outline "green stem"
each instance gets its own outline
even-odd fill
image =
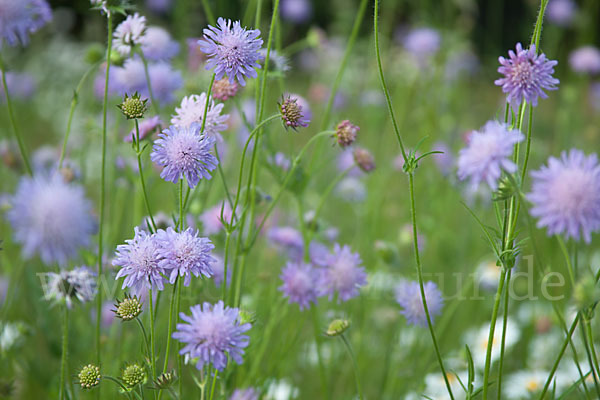
[[[145,76],[149,94],[151,100],[152,106],[156,115],[160,115],[160,110],[159,105],[156,101],[154,96],[153,93],[150,76],[149,74],[148,63],[142,50],[140,48],[138,52],[143,63]]]
[[[594,366],[594,364],[591,351],[585,329],[580,329],[582,339],[587,356],[590,367],[595,389],[599,399],[600,397],[600,384],[598,379],[598,375]],[[586,318],[582,313],[582,319]]]
[[[103,376],[103,378],[113,382],[117,384],[126,394],[127,392],[128,394],[129,390],[122,382],[115,378],[111,376]]]
[[[592,333],[592,329],[591,322],[588,318],[584,318],[584,324],[586,333],[588,339],[589,349],[593,363],[593,367],[592,368],[596,377],[600,377],[600,368],[594,342],[594,337]]]
[[[67,306],[65,303],[64,308],[63,321],[62,344],[61,370],[60,377],[59,400],[63,400],[66,396],[65,391],[65,380],[67,372],[68,345],[68,324],[69,318],[68,320],[69,311]]]
[[[167,343],[164,362],[163,367],[163,373],[167,372],[168,366],[168,362],[169,358],[172,339],[171,339],[173,327],[173,314],[176,303],[176,292],[178,285],[178,277],[177,277],[173,286],[170,305],[169,310],[169,319],[168,326]],[[159,397],[160,400],[160,394]]]
[[[504,270],[501,274],[494,303],[488,338],[486,353],[486,358],[484,370],[483,393],[483,399],[486,400],[488,395],[489,389],[489,377],[491,362],[491,356],[494,339],[495,327],[497,319],[498,311],[507,274],[507,270]]]
[[[141,185],[143,193],[145,203],[152,225],[154,232],[158,230],[154,219],[149,200],[145,183],[141,159],[142,153],[140,150],[140,139],[139,126],[138,119],[134,119],[135,124],[136,138],[136,150],[138,167]]]
[[[218,376],[218,370],[215,370],[213,377],[213,380],[211,388],[210,396],[209,400],[213,400],[214,395],[215,391],[216,384]]]
[[[177,353],[177,373],[179,378],[178,381],[178,388],[179,398],[182,399],[183,387],[183,376],[182,378],[183,362],[182,357],[179,351]],[[180,284],[177,293],[176,310],[177,310],[176,314],[176,318],[179,318],[181,301],[181,294],[182,290]],[[182,347],[178,344],[179,349]]]
[[[399,128],[393,109],[392,101],[388,90],[383,71],[380,53],[379,42],[379,35],[378,31],[379,9],[378,11],[379,0],[375,0],[374,13],[374,36],[376,57],[378,66],[379,76],[385,96],[394,131],[401,150],[402,155],[405,162],[407,161],[407,156],[403,142],[400,133]]]
[[[205,15],[206,13],[207,20],[210,24],[214,25],[216,24],[216,20],[210,6],[208,2],[208,0],[202,0],[202,4]]]
[[[454,398],[448,378],[440,352],[438,344],[428,308],[427,303],[422,272],[422,268],[418,246],[417,222],[415,201],[414,188],[414,176],[412,172],[409,175],[409,191],[411,206],[411,214],[413,237],[413,244],[415,256],[417,275],[419,283],[422,302],[429,330],[441,372],[442,372],[448,393],[451,399],[454,400]]]
[[[512,269],[508,269],[507,274],[507,280],[506,289],[504,295],[504,300],[503,321],[501,343],[500,356],[498,374],[497,395],[497,399],[501,399],[502,383],[502,374],[504,361],[505,345],[507,327],[508,317],[508,313],[510,290],[510,281]]]
[[[94,63],[84,74],[81,78],[74,92],[70,107],[69,118],[68,116],[67,126],[60,155],[58,168],[61,170],[66,153],[67,143],[70,135],[74,113],[77,105],[78,104],[79,94],[82,88],[82,87],[90,73],[98,68],[98,63]]]
[[[6,78],[5,66],[1,56],[0,57],[0,68],[2,83],[2,85],[6,100],[9,117],[13,130],[24,164],[26,171],[31,177],[33,174],[23,139],[17,124],[12,105],[11,97],[8,88]]]
[[[328,391],[327,378],[324,364],[322,356],[321,345],[321,334],[319,322],[316,305],[311,307],[311,314],[313,321],[314,334],[315,338],[315,343],[319,368],[319,376],[322,388],[324,398],[328,398],[329,393]]]
[[[351,345],[344,334],[342,333],[340,337],[344,343],[349,354],[351,358],[354,371],[355,378],[357,389],[359,396],[359,400],[363,400],[363,396],[361,388],[361,386],[359,378],[359,372],[357,363],[356,358],[352,349]]]
[[[150,357],[152,372],[152,380],[155,381],[157,376],[156,373],[156,367],[155,344],[155,324],[154,317],[153,300],[152,287],[149,290],[149,301],[150,319],[151,327],[150,332],[151,350]]]
[[[139,326],[143,336],[147,354],[148,357],[150,357],[151,353],[150,347],[147,334],[144,326],[140,319],[137,317],[135,318]]]
[[[102,125],[101,165],[100,202],[99,208],[98,237],[98,289],[100,287],[103,270],[103,240],[105,209],[105,191],[106,169],[106,154],[107,132],[108,93],[109,75],[111,60],[110,56],[112,49],[112,13],[107,14],[107,22],[108,32],[107,37],[106,66],[103,104]],[[96,361],[99,366],[101,363],[100,326],[101,326],[102,306],[102,290],[98,290],[97,296],[96,321],[96,334],[95,338],[96,344]]]

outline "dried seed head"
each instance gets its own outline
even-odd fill
[[[368,150],[361,148],[356,147],[353,152],[354,159],[357,165],[365,172],[370,172],[375,169],[375,165],[374,158]]]
[[[174,371],[170,371],[172,372],[166,372],[159,375],[155,382],[155,385],[157,389],[161,390],[169,388],[176,380],[176,376]]]
[[[224,78],[214,82],[212,90],[212,97],[218,100],[225,101],[233,97],[237,94],[239,87],[237,82],[230,83],[228,78]]]
[[[78,375],[80,385],[84,389],[90,389],[96,386],[100,383],[101,377],[100,371],[99,367],[92,364],[88,364],[82,368]]]
[[[298,99],[288,96],[286,96],[279,105],[282,120],[286,128],[291,128],[295,130],[299,127],[307,127],[310,121],[306,118],[301,104],[299,104]]]
[[[360,129],[358,126],[354,125],[348,120],[343,120],[337,125],[336,130],[334,135],[340,147],[344,148],[353,144],[356,139],[357,133]]]
[[[115,310],[113,310],[117,317],[123,319],[123,321],[127,321],[131,320],[135,318],[141,313],[142,309],[142,304],[139,297],[126,294],[122,301],[117,300],[117,302],[115,305]]]
[[[147,99],[141,99],[140,95],[136,92],[133,96],[129,97],[126,93],[122,103],[117,106],[128,119],[138,119],[143,118],[144,114],[147,109]]]

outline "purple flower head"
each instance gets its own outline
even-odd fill
[[[24,258],[28,259],[37,254],[46,265],[57,263],[61,266],[65,266],[69,260],[76,256],[80,248],[89,247],[91,237],[96,231],[97,225],[91,213],[91,204],[85,197],[83,188],[77,185],[66,183],[60,174],[56,173],[49,177],[41,172],[35,177],[23,177],[19,183],[16,193],[11,201],[12,205],[7,214],[7,218],[13,229],[14,241],[22,244],[22,253]]]
[[[171,120],[171,124],[181,127],[188,127],[195,123],[202,124],[207,97],[204,92],[199,95],[191,95],[183,98],[180,107],[175,109],[176,113]],[[204,132],[206,135],[220,138],[220,132],[228,128],[225,122],[230,118],[228,114],[221,115],[224,105],[220,103],[215,103],[214,100],[210,99],[206,116],[206,122]]]
[[[219,233],[223,229],[223,225],[221,219],[221,208],[223,211],[222,215],[225,221],[228,223],[231,221],[232,213],[231,205],[226,201],[222,204],[218,204],[211,208],[205,211],[200,217],[203,226],[203,230],[204,234],[209,235],[214,235]]]
[[[321,276],[320,289],[321,295],[327,295],[331,301],[337,291],[338,297],[338,301],[346,301],[358,295],[360,287],[367,284],[367,275],[363,267],[361,267],[362,262],[359,253],[352,253],[350,247],[346,245],[342,247],[336,243],[333,252],[327,259],[327,266],[322,272]]]
[[[300,310],[310,308],[310,302],[316,303],[318,295],[318,291],[317,287],[320,275],[318,270],[309,264],[288,262],[282,271],[280,277],[283,283],[278,289],[284,293],[284,296],[289,298],[289,303],[298,303]]]
[[[2,42],[5,41],[11,46],[15,46],[20,43],[22,45],[27,45],[29,41],[29,34],[34,33],[44,26],[52,19],[52,15],[50,7],[45,0],[0,0],[0,47],[2,46]]]
[[[589,45],[578,48],[570,53],[569,58],[569,63],[571,67],[575,72],[583,74],[590,74],[592,75],[600,73],[600,50],[596,47]]]
[[[481,131],[475,131],[471,133],[467,147],[460,150],[458,161],[458,177],[462,180],[469,178],[473,187],[477,186],[480,182],[485,181],[493,191],[497,188],[499,178],[503,170],[509,173],[514,173],[517,167],[510,159],[515,144],[524,140],[524,135],[517,130],[509,130],[508,125],[495,121],[488,121],[484,126]]]
[[[197,41],[201,50],[209,56],[205,69],[213,69],[217,80],[221,79],[225,76],[229,77],[230,84],[236,80],[243,86],[245,86],[245,77],[257,78],[257,73],[255,68],[261,68],[258,62],[261,58],[259,51],[263,43],[262,39],[259,38],[260,30],[247,30],[241,27],[240,21],[232,22],[219,17],[216,27],[209,25],[208,29],[204,29],[204,40]]]
[[[213,273],[211,265],[215,260],[211,255],[214,246],[208,238],[199,237],[197,231],[193,231],[191,227],[182,232],[177,232],[170,227],[165,230],[158,230],[155,236],[158,248],[159,264],[167,274],[170,274],[169,280],[171,284],[175,283],[177,277],[185,277],[184,286],[189,286],[192,275],[199,277],[203,275],[207,277],[211,277]]]
[[[114,47],[117,52],[124,56],[128,56],[136,45],[142,45],[146,29],[146,18],[136,13],[133,15],[128,15],[126,19],[117,26],[114,33]]]
[[[543,166],[540,170],[530,172],[533,179],[532,190],[526,197],[534,204],[529,213],[538,218],[537,227],[547,227],[547,235],[561,234],[568,238],[579,240],[581,235],[587,244],[591,242],[591,234],[600,229],[600,167],[596,153],[588,156],[579,150],[572,149],[568,152],[562,152],[560,159],[553,157],[549,158],[547,166]]]
[[[252,388],[248,388],[244,389],[236,389],[229,398],[229,400],[259,400],[259,393],[256,389]]]
[[[172,103],[176,100],[175,92],[183,86],[183,79],[180,71],[173,69],[171,65],[165,62],[159,62],[149,66],[149,73],[150,81],[152,86],[153,94],[157,102],[163,105]],[[145,95],[144,91],[139,92],[149,99],[149,94],[145,81],[144,82],[144,88],[145,92],[148,92],[148,96]]]
[[[159,262],[158,245],[154,235],[150,235],[145,230],[140,230],[136,227],[134,230],[134,238],[125,241],[126,244],[118,245],[116,251],[116,255],[111,265],[122,267],[116,275],[116,279],[125,277],[122,288],[130,287],[135,294],[139,295],[150,288],[154,289],[163,290],[164,275],[166,272],[164,268]]]
[[[154,133],[160,126],[162,122],[159,116],[155,116],[143,120],[139,125],[139,139],[142,140],[148,137]],[[124,141],[131,143],[136,134],[135,128],[129,132],[127,136],[124,137]]]
[[[304,243],[302,235],[297,229],[287,226],[281,227],[272,227],[267,233],[267,238],[274,244],[282,248],[287,253],[290,258],[295,260],[300,258],[303,253],[303,249]]]
[[[198,358],[196,368],[200,370],[207,364],[212,364],[217,370],[222,371],[227,365],[229,357],[239,365],[243,362],[244,349],[249,343],[249,337],[243,333],[252,328],[250,323],[240,324],[239,309],[226,307],[221,300],[214,305],[207,302],[190,307],[191,317],[181,312],[180,316],[184,323],[177,323],[177,329],[171,336],[186,345],[180,350],[180,354],[187,355],[193,359]]]
[[[144,55],[148,60],[156,61],[165,60],[170,60],[178,54],[180,46],[178,42],[172,39],[172,38],[168,31],[160,27],[152,26],[147,28],[146,32],[143,38],[141,47]]]
[[[311,18],[313,10],[310,0],[282,0],[280,6],[280,11],[282,19],[289,21],[296,24],[301,24],[307,22]]]
[[[523,49],[521,44],[517,42],[516,51],[509,50],[509,58],[499,57],[500,66],[497,71],[505,76],[496,80],[495,84],[502,87],[502,91],[507,94],[507,101],[515,108],[525,100],[533,106],[537,105],[538,97],[547,98],[547,96],[543,90],[556,90],[560,80],[553,78],[554,67],[558,62],[554,60],[548,60],[544,54],[537,55],[535,46],[533,45],[528,49]]]
[[[35,93],[36,85],[34,78],[30,74],[24,73],[19,73],[7,72],[6,75],[7,87],[12,100],[16,99],[23,100],[30,98]],[[2,82],[0,80],[0,103],[5,102],[5,95]]]
[[[549,21],[557,25],[562,26],[566,26],[570,25],[574,18],[575,14],[577,10],[577,6],[573,0],[550,0],[547,6],[546,11],[546,16]]]
[[[423,306],[419,283],[415,281],[402,281],[396,289],[396,300],[402,308],[401,312],[406,318],[408,324],[422,326],[427,326],[427,318]],[[424,283],[425,298],[427,302],[428,309],[432,322],[435,317],[441,314],[444,303],[442,295],[436,284],[433,282],[429,281]]]
[[[291,128],[295,130],[300,127],[308,127],[310,120],[307,116],[306,111],[302,105],[306,101],[301,101],[299,97],[286,96],[279,104],[280,113],[285,128]]]
[[[213,261],[211,265],[213,272],[213,281],[218,288],[223,283],[225,271],[224,270],[224,260],[222,256],[214,253],[213,257]],[[228,268],[227,273],[227,286],[229,287],[231,283],[232,268]]]
[[[201,178],[211,179],[209,172],[213,170],[217,167],[218,161],[214,155],[210,152],[215,142],[214,137],[199,134],[200,124],[193,124],[189,127],[180,127],[172,126],[166,129],[160,134],[158,139],[154,142],[153,151],[150,156],[152,161],[159,165],[164,167],[160,175],[164,179],[171,182],[176,183],[181,179],[186,178],[190,188],[195,187]]]
[[[439,49],[441,40],[440,35],[437,30],[430,28],[417,28],[410,31],[406,36],[403,41],[404,48],[415,57],[417,61],[421,62],[434,55]]]

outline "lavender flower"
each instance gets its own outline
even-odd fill
[[[116,28],[113,36],[114,40],[114,49],[124,56],[128,56],[136,45],[142,45],[146,29],[146,18],[136,13],[134,15],[130,15],[122,22]]]
[[[36,252],[47,266],[56,263],[62,266],[66,266],[67,262],[76,255],[80,248],[89,246],[91,237],[96,232],[96,223],[91,214],[91,203],[85,198],[83,187],[71,184],[67,184],[58,173],[48,177],[41,174],[33,178],[29,177],[22,178],[19,184],[15,195],[12,199],[12,208],[8,211],[7,218],[14,230],[14,240],[23,245],[22,252],[24,258],[29,260]]]
[[[207,96],[204,92],[199,95],[191,95],[183,98],[180,107],[175,109],[176,113],[171,120],[171,124],[181,127],[188,127],[194,123],[202,124],[207,98]],[[228,114],[221,115],[224,105],[220,103],[215,104],[214,100],[210,99],[206,116],[206,121],[204,131],[205,134],[216,138],[220,138],[220,132],[228,128],[225,122],[230,118]]]
[[[531,172],[533,178],[532,191],[526,197],[534,204],[529,213],[538,218],[537,227],[547,227],[548,235],[562,234],[567,238],[579,240],[581,235],[587,244],[591,242],[591,233],[600,230],[600,167],[596,153],[586,157],[582,151],[572,149],[568,152],[562,152],[560,159],[552,157],[548,160],[548,165],[543,167],[539,170]]]
[[[233,27],[231,20],[226,20],[220,17],[217,22],[217,27],[209,25],[208,29],[204,29],[204,40],[199,40],[200,49],[210,57],[207,62],[206,69],[214,69],[215,79],[219,80],[227,76],[231,84],[236,80],[243,86],[245,86],[245,77],[257,78],[257,73],[255,68],[261,68],[258,62],[261,58],[259,51],[263,43],[262,39],[259,38],[260,30],[247,30],[241,27],[240,21],[233,22]]]
[[[600,73],[600,50],[594,46],[589,45],[575,49],[569,56],[569,63],[571,67],[575,72],[583,74],[592,74],[592,75]]]
[[[197,231],[194,231],[190,228],[182,232],[177,232],[170,227],[165,230],[158,230],[155,237],[158,247],[159,265],[168,273],[170,273],[170,283],[175,283],[177,277],[185,277],[184,286],[189,286],[192,274],[197,277],[203,275],[207,277],[211,277],[213,272],[210,264],[216,261],[211,255],[214,246],[208,238],[199,237]]]
[[[350,247],[346,245],[342,247],[336,243],[332,254],[330,254],[327,260],[327,266],[322,272],[319,284],[321,295],[328,295],[330,301],[337,291],[338,297],[338,301],[346,301],[358,295],[360,287],[366,285],[367,281],[367,275],[363,267],[361,267],[362,262],[359,253],[352,253]]]
[[[278,288],[283,292],[285,296],[289,298],[289,303],[298,303],[300,310],[310,308],[310,302],[316,303],[318,294],[317,285],[319,277],[319,271],[309,264],[301,263],[292,263],[290,261],[282,271],[280,277],[284,284]]]
[[[50,21],[52,17],[51,8],[45,0],[0,0],[0,48],[4,40],[11,46],[15,46],[20,43],[22,45],[27,45],[29,41],[29,34],[34,33],[40,29]]]
[[[548,60],[544,54],[537,55],[535,46],[533,45],[528,49],[523,49],[521,44],[517,43],[516,48],[516,52],[509,50],[509,60],[503,57],[499,57],[500,66],[497,71],[505,76],[496,80],[495,84],[502,87],[502,91],[507,94],[507,101],[515,107],[519,105],[525,100],[533,106],[537,105],[538,97],[547,98],[547,96],[543,90],[556,90],[559,80],[552,77],[554,71],[554,67],[558,62],[554,60]]]
[[[423,62],[436,53],[439,49],[441,40],[440,35],[437,30],[430,28],[415,28],[406,35],[403,42],[404,48],[416,58],[418,62]]]
[[[161,104],[169,104],[175,101],[175,92],[183,86],[183,79],[180,71],[173,69],[171,65],[165,62],[159,62],[149,66],[149,71],[148,71],[153,92],[156,101]],[[144,95],[144,97],[149,97],[149,93],[144,80],[144,88],[140,93]]]
[[[152,26],[147,28],[145,34],[142,38],[141,48],[144,55],[148,60],[156,61],[165,60],[170,60],[178,54],[180,48],[179,43],[172,39],[172,38],[168,31],[160,27]]]
[[[73,304],[73,300],[77,299],[82,303],[88,302],[92,300],[96,293],[96,280],[95,275],[88,267],[82,266],[69,271],[62,271],[58,273],[47,273],[48,280],[44,290],[44,295],[45,299],[51,301],[59,303],[65,303],[69,309]]]
[[[311,2],[308,0],[282,0],[280,6],[280,11],[282,19],[289,21],[296,24],[301,24],[307,22],[311,18],[313,10]]]
[[[408,324],[422,326],[427,326],[427,318],[423,306],[419,283],[415,281],[403,281],[398,286],[396,290],[396,300],[402,308],[401,314],[405,316]],[[427,302],[428,310],[433,324],[434,317],[441,314],[444,303],[442,295],[436,284],[433,282],[429,281],[424,283],[425,298]]]
[[[180,127],[172,126],[165,130],[159,135],[159,139],[154,142],[153,152],[151,154],[151,160],[157,164],[164,167],[160,176],[166,180],[175,183],[180,179],[186,178],[190,188],[195,187],[201,178],[210,179],[211,175],[208,173],[217,167],[218,162],[215,156],[210,153],[215,141],[213,137],[199,134],[200,124],[193,124],[188,127]]]
[[[577,10],[577,6],[573,0],[550,0],[547,6],[546,13],[547,19],[551,22],[557,25],[562,26],[566,26],[570,25],[574,18],[575,14]]]
[[[162,275],[166,273],[165,268],[159,263],[158,244],[155,237],[136,227],[134,230],[134,239],[126,240],[126,244],[117,246],[115,259],[112,261],[112,265],[121,267],[116,276],[116,279],[125,277],[122,288],[130,287],[135,294],[139,295],[148,289],[154,289],[163,290],[164,286],[163,283],[165,279]]]
[[[244,389],[236,389],[229,398],[229,400],[259,400],[259,393],[256,389],[252,388],[248,388]]]
[[[148,137],[154,133],[160,126],[162,122],[159,116],[155,116],[144,120],[139,124],[139,139],[142,140]],[[129,132],[127,136],[124,137],[124,141],[131,143],[133,138],[136,136],[136,132],[135,128]]]
[[[20,100],[25,100],[31,97],[35,93],[36,85],[34,78],[30,74],[22,73],[6,72],[6,78],[8,91],[11,97],[11,100],[19,99]],[[0,103],[5,102],[5,96],[3,84],[0,79]]]
[[[240,324],[239,309],[226,307],[221,300],[214,305],[207,302],[190,307],[191,317],[181,312],[180,317],[185,323],[177,323],[177,331],[171,336],[186,345],[180,350],[180,354],[187,355],[192,358],[199,358],[195,368],[200,370],[207,364],[212,364],[217,370],[221,371],[227,366],[228,356],[239,365],[243,362],[244,349],[249,343],[249,337],[243,333],[252,328],[250,323]]]
[[[267,238],[274,244],[279,246],[288,253],[288,256],[292,259],[299,259],[303,253],[303,248],[304,244],[302,235],[299,231],[292,227],[286,226],[281,227],[272,227],[267,233]]]
[[[496,189],[503,169],[508,173],[514,173],[518,167],[510,159],[515,144],[520,142],[524,139],[524,135],[517,130],[509,130],[508,125],[495,121],[488,121],[484,126],[481,131],[474,131],[470,136],[468,146],[460,150],[458,161],[458,177],[462,180],[469,178],[473,187],[477,186],[481,181],[485,181],[493,191]]]

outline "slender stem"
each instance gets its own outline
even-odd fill
[[[501,342],[500,357],[499,362],[497,390],[497,399],[501,399],[502,383],[502,374],[504,361],[505,345],[507,327],[508,317],[510,290],[510,281],[512,269],[508,269],[507,274],[506,285],[506,289],[504,295],[504,300],[503,321]]]
[[[322,356],[321,345],[321,333],[318,316],[317,310],[316,306],[311,306],[311,314],[313,321],[314,334],[315,338],[315,343],[319,368],[319,376],[322,388],[324,398],[328,398],[329,396],[326,372]]]
[[[142,50],[140,48],[138,52],[143,63],[145,76],[148,89],[148,92],[151,100],[152,106],[156,115],[160,115],[160,111],[159,104],[157,103],[153,94],[147,59],[145,57]]]
[[[560,235],[556,235],[557,240],[559,244],[559,246],[567,264],[567,266],[570,282],[573,289],[575,285],[574,269],[570,258],[568,252],[566,245],[563,239]]]
[[[213,400],[214,395],[215,391],[216,384],[218,376],[218,370],[215,370],[213,377],[212,387],[211,388],[209,400]]]
[[[98,289],[100,286],[103,270],[103,240],[105,209],[105,191],[106,167],[107,122],[109,73],[111,64],[112,38],[112,13],[107,14],[107,38],[106,67],[103,106],[102,123],[101,167],[100,197],[98,231]],[[102,309],[102,290],[98,290],[97,296],[96,321],[96,361],[99,366],[101,363],[101,355],[100,332]]]
[[[69,318],[68,320],[69,311],[67,306],[65,303],[64,307],[63,320],[62,345],[61,370],[60,377],[59,400],[63,400],[63,398],[66,398],[65,389],[65,380],[67,372],[68,345],[68,330]]]
[[[183,189],[183,187],[184,180],[180,179],[179,184],[179,220],[177,226],[179,231],[181,232],[183,231],[185,226],[184,213]]]
[[[68,140],[70,135],[74,113],[79,99],[79,94],[85,81],[92,71],[96,70],[98,66],[98,63],[94,63],[84,74],[81,78],[73,94],[68,118],[67,125],[59,160],[59,171],[62,167],[63,163],[66,153],[66,149]]]
[[[357,389],[359,395],[359,399],[362,400],[363,398],[359,376],[359,372],[357,363],[355,355],[352,349],[351,345],[344,334],[342,333],[340,337],[344,343],[347,350],[351,358],[354,371],[355,378]]]
[[[216,75],[213,73],[210,80],[209,85],[206,96],[206,100],[204,109],[203,114],[201,128],[200,133],[204,133],[204,132],[206,125],[206,118],[210,102],[211,102],[211,98],[212,90]]]
[[[171,339],[173,327],[173,314],[176,303],[176,292],[177,288],[180,283],[178,277],[177,277],[173,286],[170,305],[169,310],[169,319],[168,326],[167,343],[164,362],[163,367],[163,373],[167,372],[168,366],[168,362],[169,358],[172,339]]]
[[[599,399],[600,397],[600,385],[597,372],[593,362],[592,353],[588,340],[588,338],[585,329],[580,329],[580,330],[585,350],[587,355],[588,361],[590,367],[595,389]],[[582,313],[582,319],[586,318]]]
[[[183,387],[183,376],[182,378],[183,362],[182,357],[179,351],[177,353],[177,373],[179,378],[178,381],[178,388],[179,398],[182,399]],[[177,312],[176,313],[176,318],[180,317],[179,316],[180,312],[182,285],[179,285],[177,295],[176,308]],[[181,347],[178,343],[179,349]]]
[[[363,21],[367,6],[369,0],[361,0],[345,50],[342,60],[333,82],[325,110],[323,113],[320,130],[324,130],[328,127],[331,112],[336,95],[350,57]]]
[[[210,6],[208,2],[208,0],[202,0],[202,4],[204,12],[206,15],[207,19],[209,23],[215,25],[216,21],[216,20]]]
[[[128,393],[129,391],[129,390],[122,382],[115,378],[111,376],[103,376],[103,378],[113,382],[117,384],[120,388],[122,388],[125,393]]]
[[[378,66],[379,76],[386,99],[386,101],[396,137],[399,144],[404,161],[407,162],[407,156],[403,142],[400,134],[399,127],[394,114],[392,102],[387,86],[384,75],[382,65],[379,46],[379,27],[378,29],[379,12],[378,8],[379,4],[379,0],[375,0],[374,11],[374,36],[376,56]]]
[[[155,327],[153,303],[153,298],[152,287],[149,290],[149,301],[150,319],[151,327],[150,332],[151,350],[150,357],[152,372],[152,377],[155,381],[157,376],[156,373],[156,367],[155,344]]]
[[[448,393],[451,399],[454,400],[454,396],[448,378],[440,352],[433,325],[427,304],[422,273],[422,268],[418,245],[417,222],[415,201],[414,188],[414,176],[412,172],[407,175],[409,175],[409,192],[411,204],[411,213],[413,237],[413,245],[414,249],[417,273],[420,289],[422,302],[429,330],[432,340],[439,365],[441,371],[445,382]]]
[[[594,339],[592,332],[592,328],[590,320],[588,318],[584,318],[584,322],[585,330],[587,335],[591,356],[593,363],[593,368],[595,376],[600,376],[600,368],[597,355],[595,348]]]
[[[134,119],[135,124],[136,138],[136,150],[138,167],[141,185],[143,193],[145,204],[151,221],[152,227],[155,233],[157,231],[157,227],[154,219],[149,200],[145,183],[141,159],[142,153],[140,150],[140,141],[139,124],[137,119]]]
[[[224,272],[222,284],[223,285],[222,292],[222,299],[224,303],[227,303],[227,287],[228,281],[227,277],[228,273],[228,252],[231,236],[231,232],[228,231],[230,230],[226,230],[225,248],[224,259],[224,268],[223,272]]]
[[[144,341],[146,348],[147,356],[150,357],[151,353],[150,346],[144,325],[138,317],[135,318],[142,333],[144,340]]]
[[[5,65],[0,55],[0,69],[2,81],[2,85],[6,100],[9,117],[13,130],[24,164],[26,170],[29,175],[33,175],[29,160],[23,139],[17,124],[12,105],[11,97],[9,91],[6,78]]]

